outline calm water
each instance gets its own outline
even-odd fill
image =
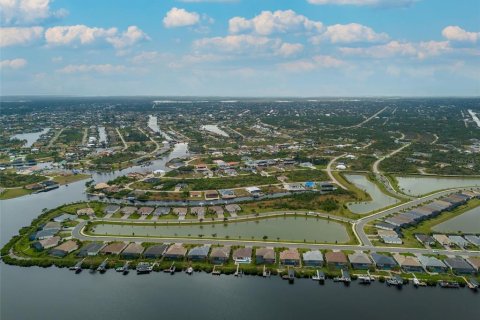
[[[177,225],[167,226],[131,226],[108,224],[96,225],[94,233],[100,235],[106,234],[128,236],[134,234],[137,236],[152,236],[177,237],[197,236],[202,233],[205,238],[214,238],[213,233],[219,238],[237,239],[240,237],[243,239],[253,239],[260,240],[265,236],[272,240],[279,238],[283,240],[296,241],[303,241],[304,239],[309,242],[335,242],[344,243],[349,241],[349,236],[344,226],[339,223],[322,219],[299,217],[279,217],[254,221],[240,222],[224,224],[187,225],[181,226]]]
[[[480,295],[467,290],[446,290],[431,288],[414,289],[411,285],[398,290],[379,283],[366,287],[353,282],[349,287],[329,281],[323,286],[306,279],[297,279],[292,286],[277,277],[270,278],[221,276],[217,277],[203,273],[170,275],[162,273],[154,273],[140,276],[132,273],[126,276],[110,271],[102,275],[86,272],[76,275],[65,269],[50,268],[46,269],[34,268],[25,269],[1,265],[0,270],[2,276],[1,297],[1,320],[58,319],[78,319],[174,319],[226,319],[230,320],[259,319],[386,319],[394,320],[415,319],[478,319],[480,315],[479,301]]]
[[[221,129],[216,125],[205,125],[201,126],[202,131],[203,130],[206,130],[211,132],[225,137],[229,137],[229,136],[225,131]]]
[[[29,133],[25,133],[13,135],[12,138],[16,138],[22,140],[26,140],[26,142],[24,145],[24,147],[30,147],[38,140],[40,136],[46,133],[50,130],[50,128],[46,128],[42,130],[43,131]]]
[[[480,186],[480,179],[454,178],[421,177],[396,177],[399,186],[402,191],[407,194],[415,196],[426,194],[434,191],[451,188],[457,187]]]
[[[107,137],[106,130],[104,126],[99,126],[101,127],[98,127],[99,138],[99,142],[102,143],[102,142],[106,143],[107,141]]]
[[[461,231],[465,233],[471,233],[480,234],[480,206],[468,211],[454,218],[444,222],[432,228],[435,231],[449,233],[449,232],[456,233],[457,231]]]
[[[158,120],[156,116],[149,115],[148,124],[149,127],[152,131],[160,133],[165,139],[169,141],[173,139],[167,134],[161,130],[158,124]]]
[[[67,313],[69,319],[139,319],[163,317],[173,319],[192,319],[192,311],[197,319],[289,319],[293,317],[302,319],[315,317],[320,314],[324,317],[337,318],[352,318],[360,316],[364,319],[384,319],[386,313],[391,320],[401,319],[436,318],[474,319],[480,316],[479,297],[468,290],[415,289],[409,286],[400,291],[379,284],[363,287],[354,283],[348,288],[328,281],[325,286],[319,286],[310,280],[297,280],[293,286],[277,278],[266,279],[255,277],[238,278],[231,276],[214,277],[206,274],[196,274],[190,277],[183,274],[172,276],[160,273],[142,276],[131,274],[126,276],[110,271],[103,275],[83,272],[78,276],[65,269],[20,268],[0,263],[0,320],[65,319]],[[0,201],[0,245],[4,244],[23,226],[29,225],[32,220],[40,214],[42,208],[54,208],[64,203],[85,200],[84,180],[52,191],[15,199]],[[164,163],[170,158],[186,155],[187,145],[177,145],[173,153],[165,159],[155,161],[152,167],[135,167],[127,171],[149,170],[165,168]],[[95,173],[94,178],[96,182],[106,181],[126,172],[124,171],[101,175]],[[461,308],[453,308],[449,306],[461,304]]]
[[[383,208],[394,204],[398,202],[398,199],[389,196],[383,193],[379,187],[374,183],[368,180],[366,176],[362,175],[352,175],[346,174],[345,178],[352,183],[358,188],[367,192],[371,197],[372,201],[353,203],[348,203],[348,209],[354,213],[363,214]]]

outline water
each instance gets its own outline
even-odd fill
[[[77,275],[65,269],[22,268],[0,265],[2,278],[1,295],[1,320],[22,319],[63,319],[68,313],[68,319],[76,320],[95,319],[157,319],[161,313],[161,319],[227,319],[231,320],[256,319],[304,319],[317,318],[346,319],[411,319],[476,319],[480,317],[479,295],[467,290],[444,290],[436,288],[426,288],[416,289],[412,286],[405,286],[401,291],[379,283],[364,287],[354,282],[348,287],[328,280],[323,287],[308,279],[297,279],[293,285],[276,277],[271,278],[222,276],[218,277],[203,273],[196,273],[190,276],[183,273],[172,276],[164,273],[153,273],[149,275],[137,275],[132,273],[126,276],[110,271],[103,274],[91,274],[85,271]]]
[[[374,183],[368,180],[366,176],[362,175],[354,175],[346,174],[345,178],[352,183],[358,188],[365,191],[369,194],[372,199],[371,201],[362,202],[354,203],[348,203],[347,205],[350,211],[357,214],[365,214],[369,212],[377,210],[394,204],[400,201],[393,197],[391,197],[383,193],[379,187]]]
[[[169,135],[162,131],[158,125],[158,120],[156,116],[150,115],[149,114],[148,124],[149,128],[153,131],[157,133],[159,133],[168,141],[172,140],[172,139]]]
[[[94,234],[98,235],[102,235],[106,234],[110,235],[129,236],[134,233],[137,236],[177,237],[196,237],[200,234],[204,234],[204,238],[216,238],[212,235],[215,233],[217,238],[242,239],[250,239],[261,240],[265,235],[271,240],[279,239],[290,241],[324,242],[333,243],[345,243],[349,241],[349,237],[344,225],[336,222],[320,219],[301,217],[277,217],[254,221],[238,222],[223,224],[182,225],[162,226],[147,225],[149,226],[129,225],[103,224],[95,226]]]
[[[102,143],[107,143],[107,137],[106,130],[104,126],[99,126],[101,127],[98,127],[99,138],[99,142]]]
[[[455,233],[459,231],[463,233],[467,233],[480,234],[480,207],[477,207],[458,216],[437,225],[432,228],[434,231],[446,233]]]
[[[471,179],[471,178],[453,178],[423,177],[396,177],[399,187],[401,191],[409,195],[417,196],[440,190],[458,187],[480,186],[480,178]]]
[[[216,125],[202,125],[201,128],[202,130],[206,130],[216,134],[219,135],[226,137],[230,137],[229,136],[226,132],[221,129]]]
[[[26,142],[24,145],[24,147],[30,147],[38,140],[40,136],[46,133],[50,130],[50,128],[46,128],[41,131],[37,132],[27,133],[17,134],[12,136],[12,140],[14,138],[22,140],[26,140]]]

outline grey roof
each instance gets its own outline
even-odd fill
[[[479,236],[471,235],[466,235],[464,238],[471,243],[475,245],[480,246],[480,238]]]
[[[78,253],[78,256],[84,256],[90,253],[98,253],[105,245],[101,242],[91,242],[93,243],[89,243],[83,246]]]
[[[446,268],[447,267],[444,262],[439,259],[435,257],[420,255],[419,254],[418,259],[423,267],[425,268],[430,267],[442,268]]]
[[[368,255],[362,252],[356,252],[358,253],[350,254],[349,253],[348,258],[351,264],[372,264],[372,262],[368,256]]]
[[[151,255],[163,255],[167,249],[169,245],[163,244],[159,245],[154,245],[149,247],[144,251],[144,255],[146,256]]]
[[[312,250],[304,253],[303,254],[303,260],[306,261],[324,261],[323,254],[318,250]]]
[[[223,247],[216,247],[212,248],[210,255],[211,258],[228,258],[230,254],[231,249],[230,246],[225,246]]]
[[[105,213],[108,214],[117,212],[120,208],[120,206],[118,205],[108,205],[104,210]]]
[[[452,269],[461,269],[470,270],[474,271],[473,267],[462,258],[458,257],[453,257],[455,258],[448,258],[444,260],[445,264]]]
[[[59,230],[58,228],[54,228],[54,229],[41,230],[36,233],[35,238],[37,239],[45,237],[51,237],[55,235]]]
[[[187,256],[189,257],[194,256],[205,256],[205,258],[208,254],[210,249],[210,245],[205,245],[201,246],[198,246],[193,248],[189,251]]]
[[[131,243],[123,250],[122,255],[136,254],[140,254],[144,251],[144,247],[140,244],[136,243]]]
[[[453,235],[449,236],[450,241],[455,244],[461,247],[464,247],[469,245],[469,242],[462,237],[457,235]]]
[[[396,266],[397,264],[393,258],[392,257],[376,253],[372,253],[371,256],[376,265],[385,265]]]
[[[53,221],[58,222],[63,222],[75,219],[76,218],[72,215],[68,214],[64,213],[66,214],[63,214],[54,218],[53,217]]]
[[[168,207],[158,207],[154,210],[153,215],[165,215],[169,213],[170,212],[170,208]]]

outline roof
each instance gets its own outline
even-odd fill
[[[328,263],[348,263],[347,258],[343,252],[337,251],[333,251],[335,252],[328,252],[325,254],[325,258]]]
[[[91,208],[85,208],[81,209],[78,209],[77,211],[77,215],[92,215],[94,214],[94,210]]]
[[[92,242],[83,246],[80,250],[79,255],[81,254],[92,253],[96,253],[100,251],[104,246],[104,244],[100,242]]]
[[[167,250],[165,254],[171,255],[184,256],[186,255],[187,250],[184,246],[183,248],[183,244],[172,244]]]
[[[179,215],[186,215],[187,213],[187,208],[185,207],[175,207],[177,208],[173,208],[173,213]]]
[[[57,222],[51,221],[49,222],[48,222],[44,225],[42,229],[44,230],[53,229],[60,229],[61,227],[61,226],[60,222]]]
[[[141,214],[147,214],[147,215],[153,212],[154,208],[150,207],[142,207],[137,211]]]
[[[435,257],[429,256],[419,255],[418,258],[420,263],[425,267],[434,267],[445,268],[447,267],[444,262],[439,259]]]
[[[445,264],[452,269],[464,269],[473,270],[473,267],[462,258],[458,257],[453,257],[455,258],[448,258],[444,260]]]
[[[233,255],[233,259],[238,258],[251,257],[252,255],[252,248],[248,247],[244,248],[239,248],[235,250],[234,249]]]
[[[371,257],[375,263],[375,264],[380,265],[388,265],[393,266],[398,265],[392,257],[376,253],[372,253],[371,256]]]
[[[205,214],[205,207],[191,207],[191,209],[190,209],[192,214],[196,215],[201,214]]]
[[[123,250],[122,254],[140,254],[144,251],[144,247],[141,244],[137,243],[131,243]]]
[[[149,247],[144,251],[144,255],[163,255],[167,249],[169,245],[163,244],[159,245],[154,245]]]
[[[210,245],[204,245],[202,246],[198,246],[191,249],[190,250],[188,253],[188,255],[189,257],[194,256],[207,256],[210,250]]]
[[[464,247],[469,245],[469,242],[462,237],[457,235],[451,235],[453,236],[449,236],[450,241],[457,245],[461,247]]]
[[[118,254],[128,245],[123,242],[113,242],[115,243],[111,243],[104,247],[101,251],[102,253],[111,254]]]
[[[300,255],[297,249],[288,249],[281,252],[280,253],[280,260],[300,260]]]
[[[421,267],[421,265],[418,259],[412,256],[407,256],[399,254],[395,254],[394,257],[395,260],[400,266],[405,267]]]
[[[117,212],[120,208],[120,206],[118,205],[108,205],[104,210],[105,213],[113,213]]]
[[[348,256],[348,260],[353,264],[372,264],[372,262],[368,255],[362,252],[355,252],[357,253],[349,254]]]
[[[74,218],[71,214],[67,214],[65,213],[61,215],[54,218],[53,217],[53,221],[60,222],[68,221],[69,220],[73,220]]]
[[[303,253],[303,260],[306,261],[324,261],[324,259],[322,253],[318,250],[313,250]]]
[[[67,252],[71,252],[77,249],[78,249],[78,244],[73,240],[69,240],[65,242],[54,248],[54,250],[62,251]]]
[[[240,211],[241,209],[241,207],[237,204],[229,204],[225,206],[225,209],[229,212],[233,212]]]
[[[275,252],[273,248],[267,248],[263,247],[265,248],[260,248],[256,249],[256,256],[261,256],[265,259],[274,259],[275,257]]]
[[[467,262],[473,267],[478,270],[479,268],[480,270],[480,257],[469,257],[468,259],[467,257]]]
[[[123,207],[120,211],[123,213],[128,214],[132,214],[137,211],[137,208],[132,206],[126,206],[128,207]]]
[[[230,255],[231,247],[229,246],[224,246],[222,247],[216,247],[212,248],[210,255],[211,258],[228,258]]]
[[[59,236],[55,236],[50,238],[39,240],[38,243],[44,248],[49,248],[57,245],[61,239]]]

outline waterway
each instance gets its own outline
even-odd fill
[[[253,221],[233,222],[222,224],[182,225],[161,226],[147,225],[130,225],[104,224],[96,225],[93,233],[96,235],[102,235],[106,234],[111,235],[128,236],[132,235],[139,236],[174,237],[196,237],[201,234],[205,238],[223,238],[236,239],[261,240],[265,236],[271,240],[276,240],[277,238],[288,241],[295,241],[300,242],[304,240],[308,242],[346,243],[350,240],[347,232],[345,226],[337,222],[314,218],[298,217],[292,217],[277,217]]]
[[[11,138],[13,139],[26,140],[26,142],[24,145],[24,147],[31,147],[40,137],[42,135],[46,133],[50,130],[50,128],[46,128],[41,131],[37,132],[25,133],[13,135]]]
[[[457,233],[459,230],[463,233],[480,234],[480,207],[477,207],[458,216],[439,224],[432,228],[434,231],[446,233]]]
[[[405,193],[409,195],[417,196],[440,190],[458,187],[480,186],[480,178],[466,178],[444,177],[396,177],[400,190]]]
[[[221,136],[228,137],[230,136],[225,132],[225,131],[221,129],[216,125],[204,125],[200,127],[202,128],[200,129],[208,131]]]
[[[49,268],[45,269],[34,267],[29,269],[0,265],[2,275],[0,319],[4,320],[61,319],[83,320],[88,319],[156,319],[160,317],[167,319],[227,319],[231,320],[256,319],[307,319],[320,317],[326,319],[388,319],[392,320],[415,319],[476,319],[480,318],[479,296],[466,289],[452,290],[433,288],[416,289],[412,286],[404,286],[401,291],[376,282],[369,286],[362,286],[354,282],[348,287],[328,280],[323,287],[308,279],[298,279],[291,285],[277,277],[265,278],[249,276],[240,277],[226,276],[215,277],[204,273],[194,273],[191,277],[183,273],[172,276],[164,273],[154,273],[147,275],[130,274],[125,276],[109,270],[104,274],[91,274],[85,271],[77,275],[66,269]]]
[[[158,120],[156,116],[150,115],[149,116],[148,123],[148,127],[153,131],[162,135],[167,141],[171,141],[172,139],[170,136],[160,129],[159,125],[158,124]]]
[[[101,127],[98,127],[99,138],[99,142],[102,143],[107,143],[107,137],[106,130],[104,126],[99,126]]]
[[[363,214],[384,208],[399,202],[399,200],[393,197],[387,195],[374,183],[368,180],[366,176],[362,175],[356,175],[346,174],[345,178],[352,183],[358,188],[368,193],[372,199],[371,201],[360,202],[356,202],[348,203],[347,205],[350,211],[357,214]]]

